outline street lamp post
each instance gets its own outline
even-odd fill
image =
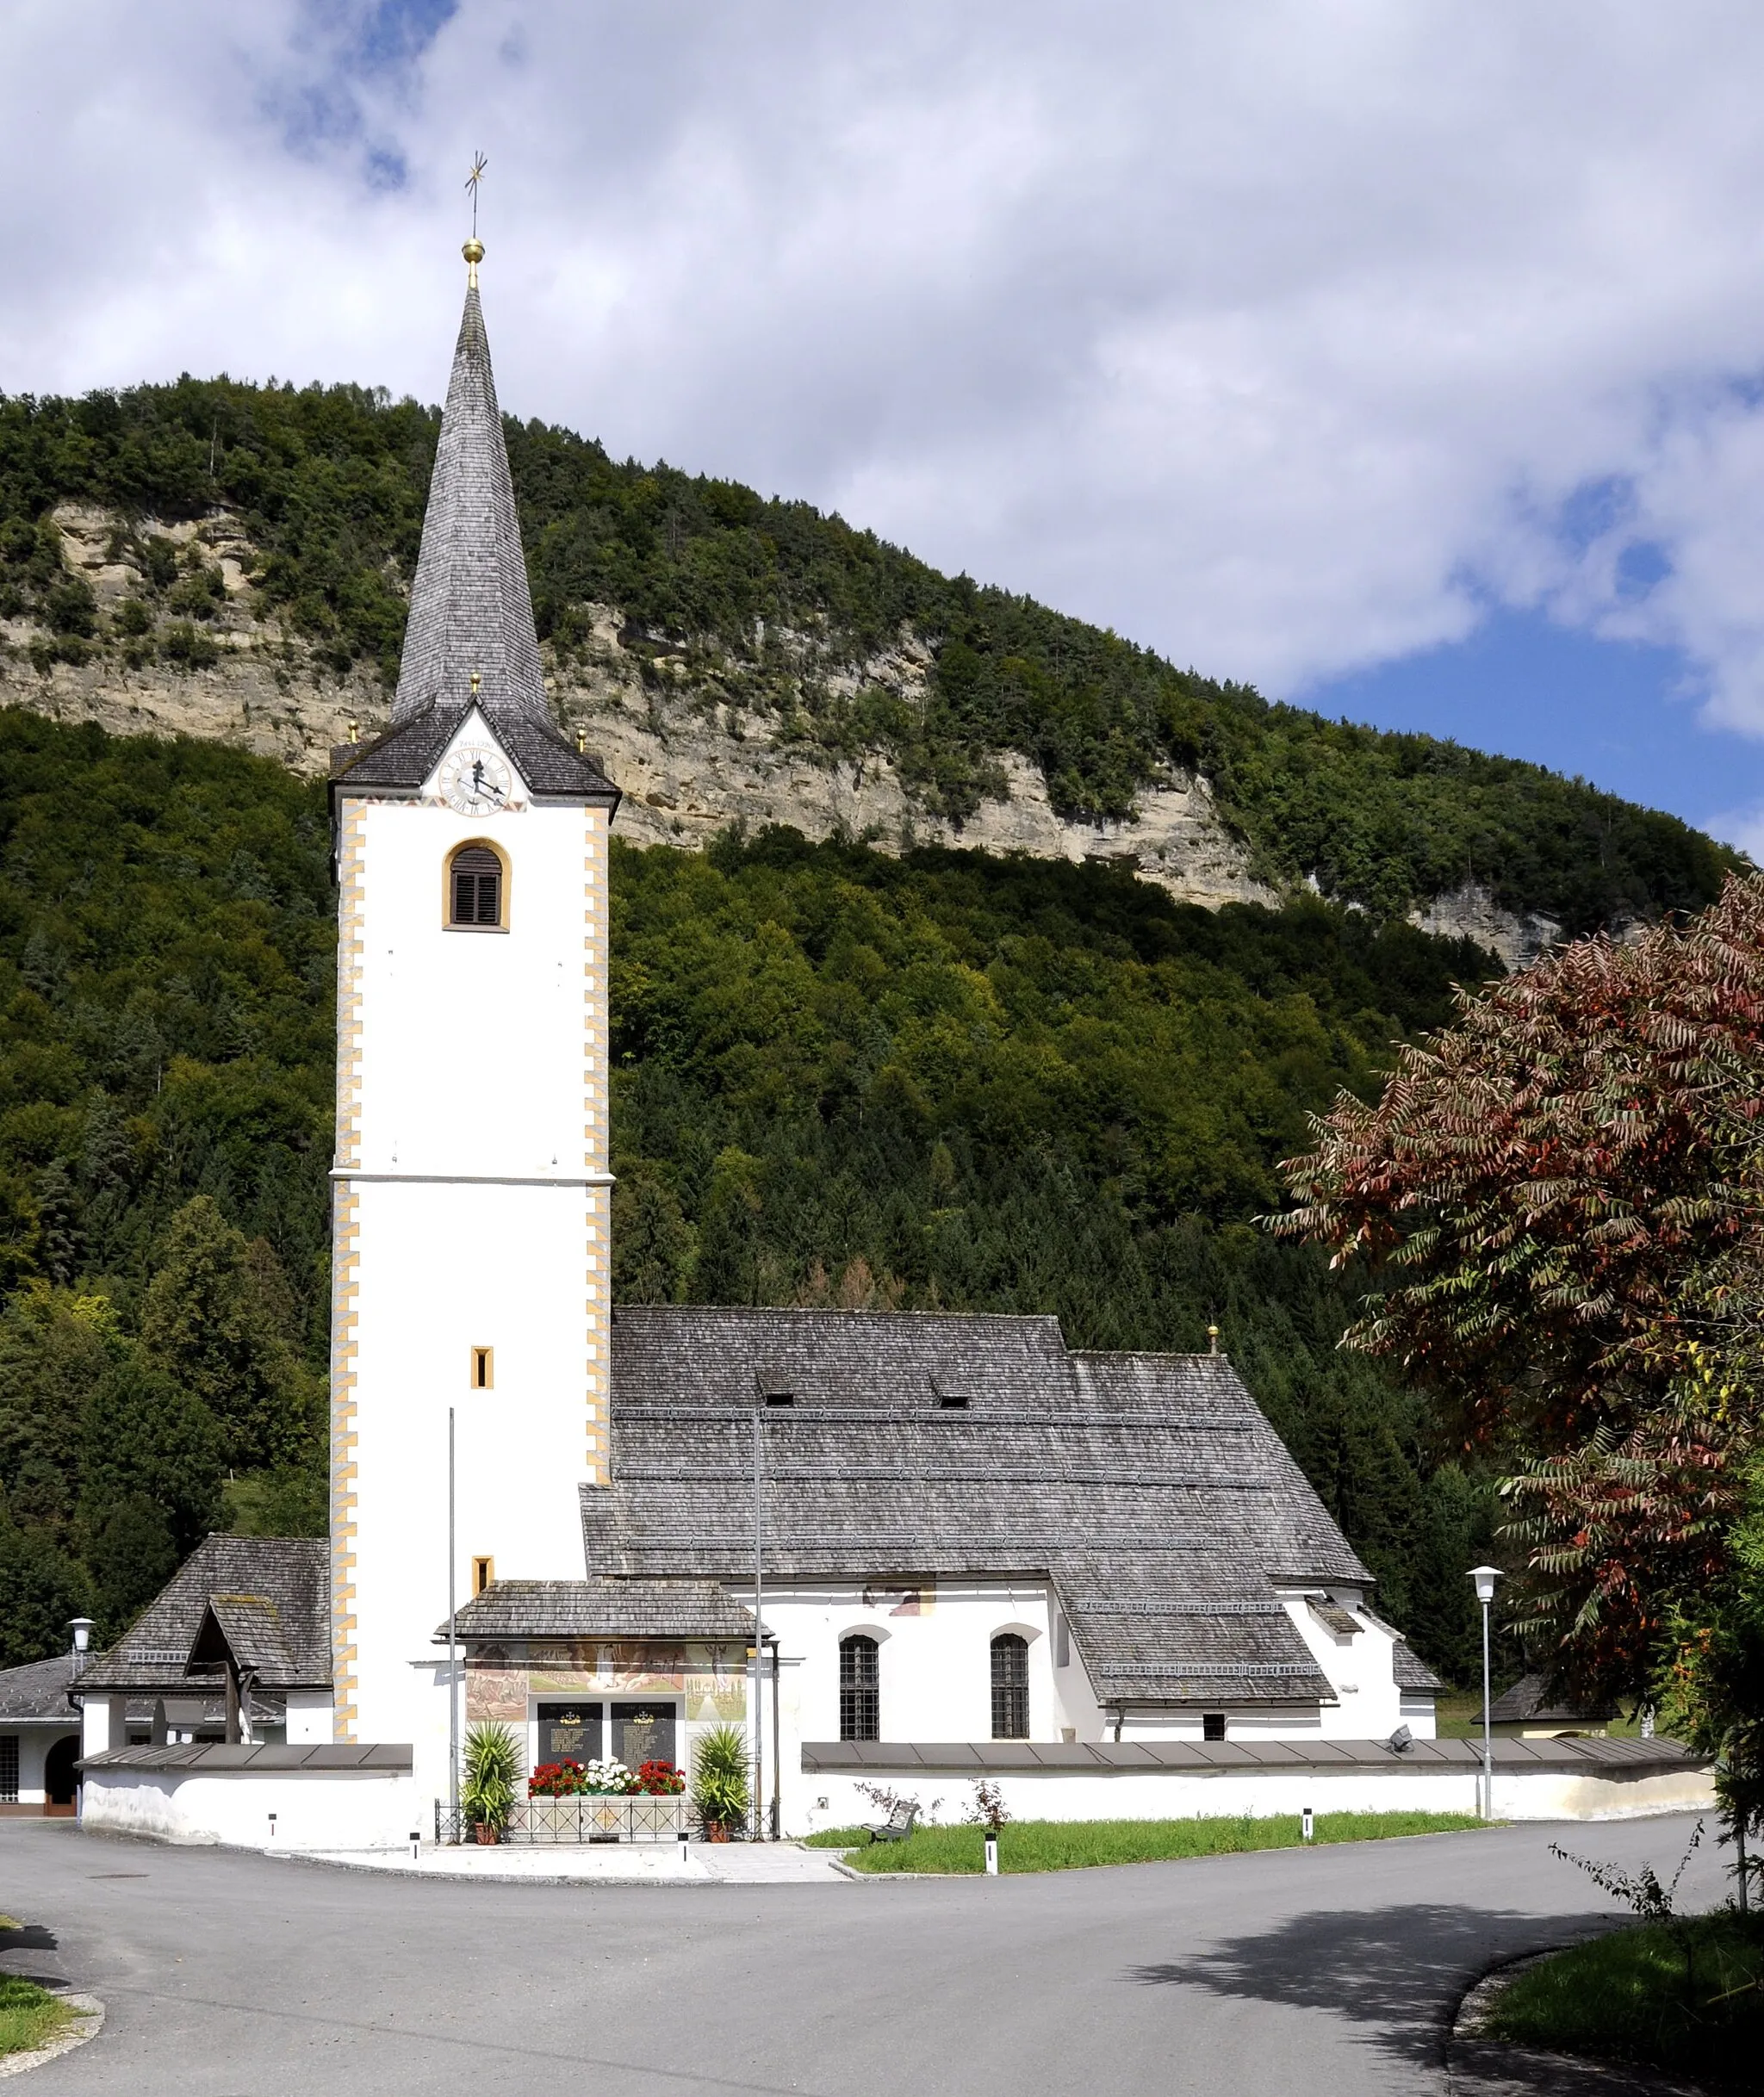
[[[1501,1576],[1500,1569],[1487,1564],[1471,1569],[1469,1577],[1473,1580],[1482,1615],[1483,1732],[1482,1817],[1488,1821],[1493,1820],[1493,1773],[1491,1697],[1491,1610],[1497,1581]]]

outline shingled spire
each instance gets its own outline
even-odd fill
[[[332,796],[363,791],[403,796],[419,792],[475,704],[535,797],[600,803],[615,811],[620,796],[578,736],[568,739],[554,724],[548,706],[514,499],[479,296],[476,268],[485,251],[474,233],[463,250],[469,269],[466,300],[438,447],[390,727],[369,743],[340,745],[332,752]]]
[[[479,679],[478,702],[488,717],[549,720],[538,646],[474,259],[437,452],[393,713],[394,727],[413,719],[433,702],[450,712],[471,698],[474,673]]]

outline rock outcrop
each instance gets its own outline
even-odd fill
[[[1279,893],[1252,873],[1246,848],[1219,812],[1205,778],[1176,775],[1140,792],[1134,822],[1074,822],[1053,809],[1041,773],[1018,753],[1000,758],[996,792],[960,823],[929,810],[884,754],[833,754],[765,714],[739,710],[695,675],[681,655],[630,631],[610,607],[592,607],[592,640],[561,661],[548,652],[546,687],[561,724],[583,735],[624,795],[617,829],[631,842],[699,850],[728,825],[790,824],[813,839],[843,836],[893,853],[932,841],[1053,859],[1121,861],[1178,899],[1214,909],[1235,901],[1278,904]],[[332,746],[385,724],[391,698],[377,674],[357,667],[339,677],[313,648],[269,615],[251,580],[258,555],[234,515],[138,527],[133,540],[107,512],[66,504],[55,512],[65,565],[93,589],[102,643],[81,661],[54,661],[41,629],[22,619],[0,622],[0,704],[28,707],[65,721],[94,720],[113,733],[182,734],[232,742],[311,776],[323,773]],[[154,630],[129,648],[120,636],[119,611],[151,598],[136,555],[146,537],[168,540],[185,574],[219,574],[195,662],[169,659],[165,602],[153,599]],[[1561,934],[1552,920],[1513,917],[1477,887],[1465,887],[1411,915],[1423,930],[1474,940],[1520,966]],[[878,686],[911,704],[922,698],[932,656],[915,636],[904,633],[898,646],[855,667],[818,661],[813,636],[781,637],[822,688],[839,698]]]
[[[547,688],[562,725],[584,735],[625,796],[617,827],[632,842],[698,849],[729,824],[789,823],[811,837],[848,836],[891,852],[935,841],[1047,858],[1121,859],[1177,897],[1213,908],[1231,901],[1278,902],[1275,891],[1251,876],[1245,849],[1217,812],[1205,779],[1178,778],[1142,793],[1134,822],[1075,823],[1053,810],[1040,772],[1016,753],[1000,760],[1002,792],[960,824],[928,811],[885,755],[833,756],[709,695],[672,659],[637,646],[610,608],[593,607],[592,644],[565,661],[548,661]],[[138,536],[168,539],[187,571],[198,563],[219,572],[224,591],[200,630],[214,644],[214,661],[191,667],[168,661],[163,644],[127,651],[115,634],[125,601],[147,602],[146,585],[114,517],[69,504],[55,512],[66,567],[91,586],[104,644],[83,662],[49,660],[41,629],[20,619],[1,624],[0,704],[28,707],[65,721],[93,720],[113,733],[182,734],[232,742],[314,776],[325,770],[330,748],[355,731],[369,736],[388,717],[389,695],[372,672],[334,675],[312,648],[267,616],[250,580],[258,555],[234,516],[138,527]],[[834,692],[882,683],[910,696],[924,685],[930,653],[907,636],[899,648],[855,669],[816,671]]]

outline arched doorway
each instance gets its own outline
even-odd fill
[[[75,1765],[80,1755],[80,1738],[75,1734],[59,1737],[48,1749],[45,1760],[46,1813],[68,1815],[76,1811],[79,1778]]]

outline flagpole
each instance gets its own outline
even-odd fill
[[[454,1838],[458,1836],[459,1716],[457,1651],[456,1452],[455,1409],[450,1405],[448,1436],[448,1689],[450,1709],[450,1768],[449,1801]]]

